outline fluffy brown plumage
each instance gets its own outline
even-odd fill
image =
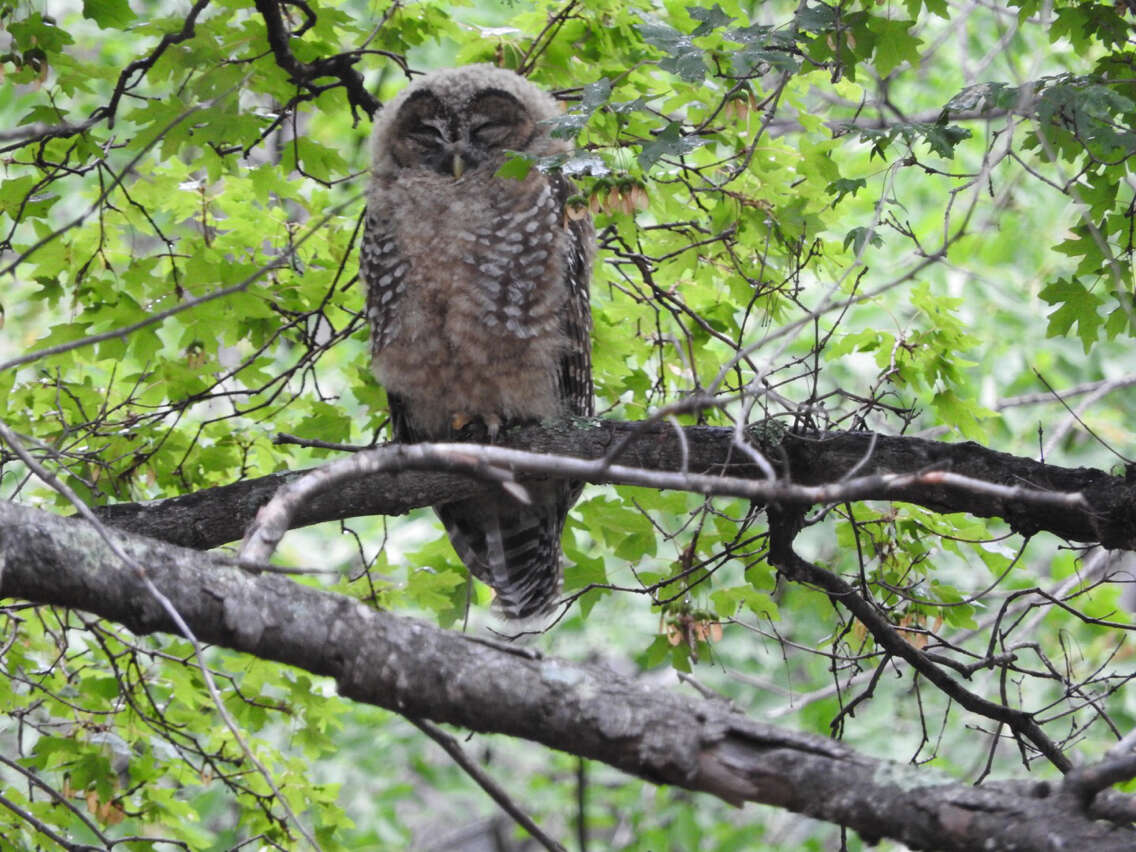
[[[360,268],[366,284],[374,372],[388,392],[396,441],[449,440],[469,421],[481,420],[492,438],[501,424],[592,413],[588,286],[595,241],[590,220],[566,218],[563,204],[571,187],[563,177],[533,168],[523,180],[495,177],[509,149],[539,157],[569,151],[567,142],[550,137],[546,121],[560,113],[554,98],[514,73],[484,64],[435,72],[417,79],[381,111],[374,130],[374,158]],[[435,507],[459,556],[470,571],[493,587],[504,614],[519,618],[545,611],[554,601],[560,586],[560,538],[566,513],[580,492],[577,483],[548,482],[529,485],[532,505],[522,505],[501,491]]]

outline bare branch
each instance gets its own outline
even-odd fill
[[[680,472],[647,471],[633,467],[491,446],[422,443],[409,445],[391,444],[328,463],[285,485],[270,503],[260,509],[255,524],[247,531],[240,555],[251,562],[267,562],[280,539],[291,527],[293,517],[312,497],[337,485],[374,474],[414,470],[441,470],[466,473],[476,478],[511,485],[517,473],[554,476],[577,480],[637,485],[651,488],[689,491],[710,496],[735,496],[765,503],[829,504],[870,497],[884,497],[920,486],[945,486],[1010,502],[1061,507],[1066,510],[1088,510],[1088,505],[1080,493],[1056,493],[1017,486],[1005,486],[946,472],[879,473],[820,485],[799,485],[782,479],[773,481]]]
[[[190,642],[197,664],[217,711],[246,757],[257,769],[280,805],[311,847],[318,851],[322,848],[283,795],[268,769],[252,750],[235,720],[226,708],[204,657],[204,650],[199,640],[173,603],[154,584],[144,563],[126,551],[72,488],[41,466],[23,447],[6,423],[0,420],[0,437],[25,464],[44,482],[68,500],[91,526],[122,567],[131,572],[153,600],[157,602],[176,629],[177,633]]]
[[[1031,714],[989,701],[969,691],[932,661],[925,653],[904,640],[894,626],[851,586],[836,575],[806,561],[796,554],[791,546],[804,512],[792,512],[770,507],[770,559],[789,579],[818,587],[828,594],[833,603],[849,610],[872,634],[878,644],[888,653],[902,658],[943,692],[972,712],[1006,724],[1018,735],[1027,739],[1058,768],[1065,773],[1072,769],[1072,763],[1044,733]]]
[[[785,433],[776,447],[761,446],[763,454],[773,462],[782,480],[761,486],[781,497],[794,493],[784,487],[835,489],[795,492],[802,501],[850,493],[841,478],[858,466],[857,499],[902,500],[942,512],[966,512],[979,517],[1002,517],[1018,532],[1028,535],[1043,531],[1074,541],[1099,542],[1111,549],[1136,550],[1136,486],[1098,470],[1064,468],[990,450],[973,443],[956,444],[863,432]],[[577,422],[510,429],[498,437],[498,448],[510,447],[578,459],[608,459],[611,447],[618,445],[621,466],[638,471],[683,471],[669,483],[680,488],[698,482],[706,485],[711,493],[736,493],[714,490],[722,475],[747,481],[737,491],[762,496],[756,482],[765,480],[764,472],[736,448],[732,427],[683,427],[686,454],[670,423]],[[98,515],[112,525],[186,546],[208,548],[240,539],[258,511],[279,488],[300,478],[304,472],[288,472],[145,504],[119,504],[98,508]],[[415,508],[465,498],[486,487],[481,482],[452,472],[413,473],[380,473],[320,494],[299,508],[291,521],[295,526],[364,515],[398,515]],[[615,481],[607,464],[592,467],[596,481]],[[569,471],[558,462],[548,462],[554,473]],[[999,487],[970,487],[969,479]],[[467,457],[475,449],[462,445]]]
[[[455,739],[433,724],[425,720],[412,718],[409,720],[420,730],[435,742],[512,818],[530,834],[540,844],[551,852],[566,852],[564,847],[540,829],[532,819],[509,797],[508,793],[466,755]]]
[[[362,75],[352,66],[361,57],[357,54],[345,53],[326,57],[310,63],[300,62],[292,52],[288,42],[291,37],[298,37],[300,33],[290,34],[285,27],[278,0],[256,0],[255,5],[265,21],[268,41],[277,63],[297,85],[315,93],[314,81],[321,77],[337,77],[346,90],[351,109],[360,107],[371,117],[382,105],[366,87]],[[315,15],[307,9],[313,20]]]
[[[153,313],[145,319],[129,325],[37,350],[11,359],[0,364],[0,372],[50,356],[96,344],[105,340],[124,337],[142,328],[160,323],[171,316],[190,310],[203,304],[241,292],[273,270],[288,267],[299,248],[304,243],[346,207],[358,202],[360,196],[356,195],[348,200],[334,207],[298,238],[294,240],[280,258],[265,264],[243,280],[231,286],[220,288],[201,296],[188,299],[167,309]],[[21,261],[16,261],[7,269],[0,272],[1,276]]]

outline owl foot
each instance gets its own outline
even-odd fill
[[[483,424],[489,443],[495,442],[503,423],[502,419],[496,414],[477,416],[464,412],[455,412],[451,418],[451,426],[454,433],[459,434],[465,433],[467,438],[472,437],[477,438],[480,431],[477,427]]]
[[[457,412],[452,415],[451,425],[454,432],[459,432],[472,422],[474,417],[464,412]]]

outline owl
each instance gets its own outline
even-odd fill
[[[418,78],[380,112],[373,133],[373,160],[359,270],[366,285],[373,371],[387,391],[395,440],[406,442],[448,440],[482,427],[492,441],[503,424],[592,413],[589,283],[594,252],[594,232],[589,218],[566,214],[565,203],[573,188],[563,176],[533,167],[523,179],[497,176],[510,150],[536,158],[568,152],[571,145],[550,135],[549,120],[561,114],[555,99],[512,71],[484,65],[436,71]],[[524,505],[500,490],[434,507],[467,570],[491,586],[505,616],[519,618],[542,613],[552,606],[561,586],[560,541],[566,514],[581,492],[579,482],[547,481],[526,484],[532,502]]]

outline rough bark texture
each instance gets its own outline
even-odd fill
[[[1089,508],[1080,511],[1010,501],[946,485],[921,485],[900,491],[882,489],[877,498],[907,501],[940,511],[1004,518],[1015,531],[1028,535],[1045,531],[1076,542],[1097,542],[1107,548],[1136,550],[1136,473],[1125,479],[1095,469],[1058,467],[995,451],[970,442],[957,444],[860,432],[838,432],[803,435],[785,434],[774,447],[759,447],[783,478],[802,485],[834,483],[854,468],[857,475],[943,470],[994,483],[1084,494]],[[685,427],[685,448],[675,428],[669,424],[578,421],[567,424],[510,429],[498,439],[497,446],[590,459],[603,458],[618,449],[611,461],[651,470],[684,471],[756,478],[763,474],[736,445],[731,428]],[[114,526],[189,547],[208,548],[239,539],[259,509],[280,486],[301,474],[288,472],[145,504],[120,504],[99,508],[100,517]],[[483,486],[459,474],[403,473],[378,475],[318,496],[295,517],[296,526],[363,515],[402,514],[414,508],[468,497]]]
[[[648,780],[708,792],[732,802],[760,801],[851,827],[868,838],[894,837],[917,849],[1056,850],[1074,848],[1117,850],[1136,848],[1136,834],[1086,815],[1076,794],[1035,784],[977,789],[931,777],[929,772],[861,755],[835,741],[760,724],[722,704],[648,687],[602,668],[571,663],[369,609],[348,598],[299,585],[279,575],[249,575],[225,559],[123,533],[112,533],[178,610],[200,639],[335,678],[343,695],[408,715],[522,738],[607,763]],[[89,525],[0,501],[0,596],[83,609],[123,624],[139,634],[175,630],[165,611]]]

